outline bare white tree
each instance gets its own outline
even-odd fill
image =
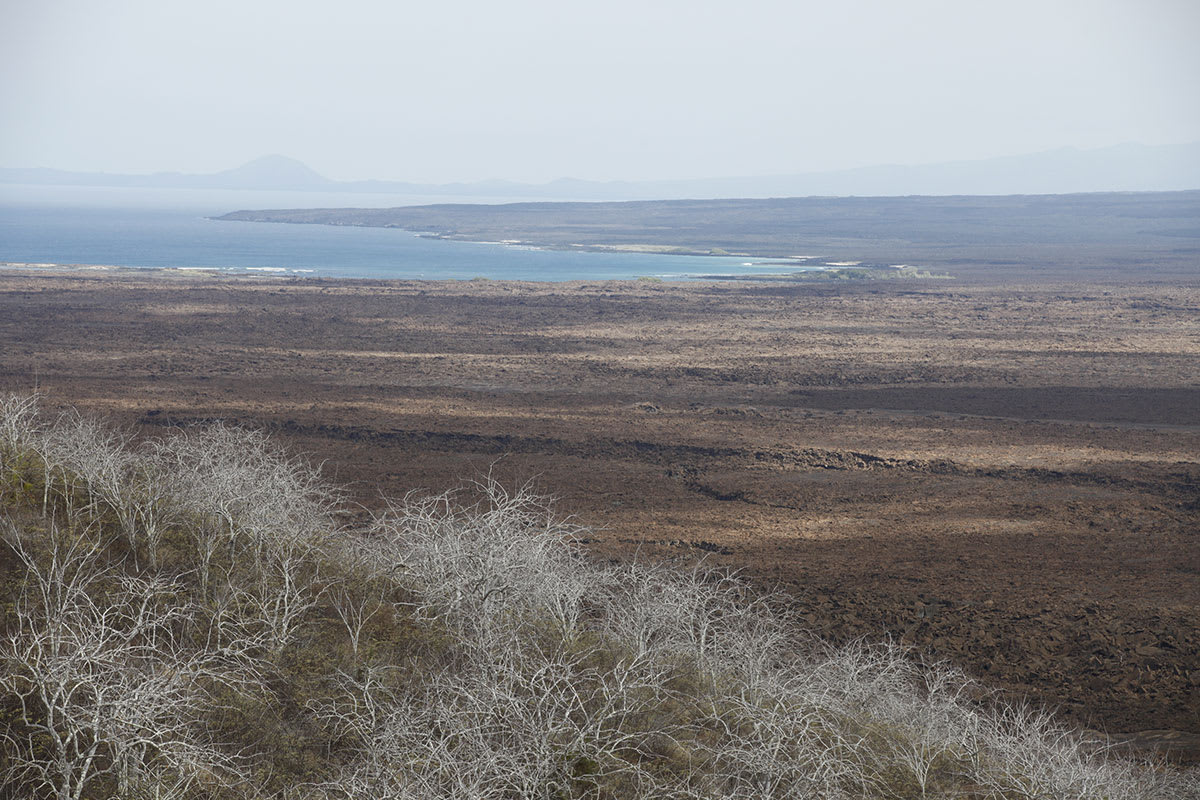
[[[358,659],[363,634],[367,624],[384,606],[384,598],[382,588],[377,582],[369,579],[359,583],[352,588],[344,585],[335,586],[330,593],[330,600],[335,612],[345,628],[350,641],[352,656]]]
[[[39,416],[37,395],[10,394],[0,395],[0,472],[7,478],[34,450],[37,442],[42,436],[44,426]]]
[[[294,542],[289,545],[277,543],[268,551],[258,553],[255,565],[256,584],[247,591],[246,596],[255,616],[264,624],[268,653],[277,657],[293,641],[300,625],[319,599],[313,587],[318,583],[317,564],[313,558],[313,551],[302,542]]]
[[[131,509],[132,523],[136,530],[138,538],[145,546],[151,569],[159,568],[159,550],[163,539],[169,527],[183,521],[182,509],[179,498],[178,477],[172,468],[173,464],[162,441],[151,440],[141,446],[131,467],[124,503]]]
[[[93,498],[89,492],[89,481],[94,478],[97,471],[111,466],[114,461],[125,453],[126,436],[106,426],[97,419],[70,410],[59,415],[53,424],[43,429],[34,446],[43,467],[43,514],[49,513],[52,498],[60,502],[68,524],[75,526],[82,523],[85,515],[92,507]]]

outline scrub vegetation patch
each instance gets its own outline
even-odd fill
[[[985,693],[946,664],[921,664],[892,643],[823,644],[734,573],[635,561],[604,565],[585,556],[578,543],[587,533],[524,489],[511,490],[486,475],[466,493],[406,495],[364,515],[310,465],[259,432],[218,422],[142,436],[79,413],[42,414],[33,395],[9,395],[0,400],[0,478],[3,634],[0,640],[0,770],[8,796],[60,798],[735,798],[1179,798],[1200,796],[1198,775],[1162,764],[1123,760],[1038,709],[981,703]]]

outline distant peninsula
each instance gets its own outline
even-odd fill
[[[1195,275],[1200,242],[1200,191],[1180,192],[1013,196],[802,198],[644,201],[597,203],[519,203],[499,205],[450,204],[385,208],[242,210],[219,216],[219,220],[397,228],[434,238],[571,250],[624,251],[778,259],[845,266],[848,261],[891,269],[905,267],[995,274],[1055,271],[1065,278],[1082,270],[1094,275],[1107,270],[1128,276],[1153,264],[1155,271]]]

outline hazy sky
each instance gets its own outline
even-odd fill
[[[1160,144],[1200,140],[1200,0],[947,0],[862,1],[552,0],[321,0],[0,0],[0,165],[129,172],[222,170],[269,152],[296,157],[331,178],[441,181],[495,178],[540,181],[566,176],[594,179],[636,179],[793,173],[883,163],[919,163],[1015,154],[1064,146],[1097,147],[1129,141]]]

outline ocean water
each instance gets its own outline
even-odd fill
[[[383,207],[439,202],[437,198],[415,198],[391,195],[124,189],[0,185],[0,262],[115,265],[132,267],[215,268],[236,273],[374,279],[465,279],[478,278],[550,281],[623,279],[651,276],[668,279],[717,274],[780,272],[785,268],[736,258],[552,251],[492,244],[431,240],[397,229],[216,221],[208,217],[246,208]],[[457,202],[505,202],[505,198],[456,198]]]

